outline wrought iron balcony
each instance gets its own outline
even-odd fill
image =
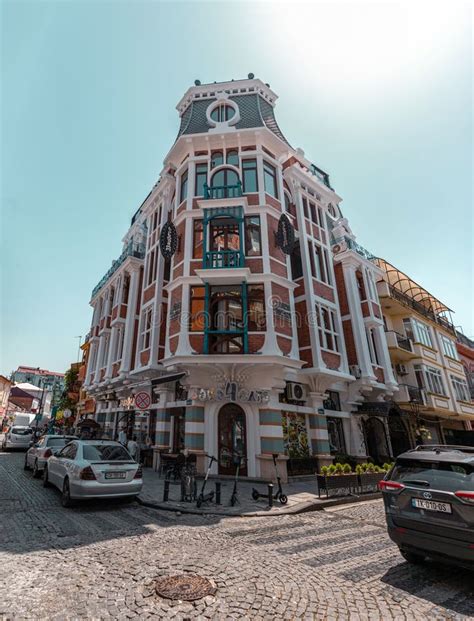
[[[360,245],[355,242],[355,241],[348,237],[344,236],[345,237],[340,237],[334,240],[333,245],[343,242],[347,245],[347,248],[354,251],[364,258],[371,261],[375,260],[377,257],[371,253],[366,249]]]
[[[218,199],[237,198],[242,196],[242,184],[239,180],[236,185],[213,186],[209,186],[206,184],[204,184],[204,199]]]
[[[417,386],[405,385],[407,389],[408,395],[411,402],[422,404],[422,405],[426,403],[424,391]]]
[[[145,252],[143,245],[130,242],[120,256],[113,262],[111,267],[102,278],[93,290],[91,295],[92,299],[125,261],[129,257],[133,257],[144,260]]]
[[[242,252],[238,250],[219,250],[217,251],[208,251],[204,253],[203,268],[206,269],[214,269],[233,268],[244,267],[244,256]]]

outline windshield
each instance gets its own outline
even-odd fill
[[[83,455],[85,460],[92,461],[131,461],[132,459],[127,450],[121,445],[100,444],[96,445],[88,444],[83,444]]]
[[[47,446],[50,447],[61,447],[68,443],[74,439],[76,439],[73,437],[69,437],[71,438],[49,438],[47,441]]]
[[[11,432],[12,433],[16,435],[24,436],[32,434],[32,430],[30,428],[22,427],[12,427]]]
[[[396,464],[390,477],[391,480],[400,482],[422,488],[428,488],[452,492],[466,490],[470,491],[474,490],[474,466],[467,464],[461,464],[453,462],[429,462],[422,460],[399,460]]]

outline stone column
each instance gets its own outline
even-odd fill
[[[331,464],[333,459],[330,453],[329,439],[326,419],[323,406],[324,393],[312,392],[308,395],[314,413],[309,414],[309,437],[312,455],[318,459],[318,467]]]
[[[108,358],[106,362],[106,369],[104,379],[112,379],[112,368],[114,360],[114,353],[118,336],[118,330],[116,324],[111,328]]]
[[[352,324],[353,336],[357,354],[358,364],[361,370],[362,376],[372,379],[376,379],[373,371],[362,311],[360,297],[357,286],[356,273],[356,267],[353,263],[342,262],[344,278]]]
[[[131,271],[126,321],[125,323],[124,342],[122,360],[120,370],[120,375],[127,375],[131,367],[131,360],[136,314],[136,309],[139,279],[139,268],[132,268]]]

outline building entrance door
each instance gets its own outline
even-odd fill
[[[378,417],[371,417],[364,421],[364,429],[367,452],[369,456],[373,459],[376,464],[380,465],[391,460],[389,452],[388,445],[384,423]]]
[[[412,444],[410,439],[410,435],[407,427],[401,416],[397,412],[391,411],[389,414],[388,422],[391,444],[393,453],[393,457],[396,457],[402,453],[412,448]]]
[[[223,406],[220,410],[218,416],[218,452],[219,474],[227,475],[231,475],[235,474],[236,466],[236,456],[242,457],[240,472],[240,476],[247,476],[247,459],[246,436],[246,421],[245,414],[241,407],[234,403],[230,403]]]

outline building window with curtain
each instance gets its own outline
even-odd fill
[[[242,160],[243,191],[245,193],[253,193],[258,192],[257,160],[255,159]]]
[[[274,197],[278,198],[277,180],[276,171],[275,167],[268,163],[269,162],[264,161],[263,165],[264,179],[264,184],[265,192]]]
[[[203,332],[205,328],[205,288],[202,286],[190,286],[190,315],[189,328],[190,332]]]
[[[260,216],[247,216],[245,219],[245,252],[246,256],[261,256],[261,233]]]
[[[266,328],[265,301],[264,292],[264,286],[259,284],[260,285],[248,285],[247,296],[247,303],[248,307],[247,314],[247,327],[249,331],[264,331]]]

